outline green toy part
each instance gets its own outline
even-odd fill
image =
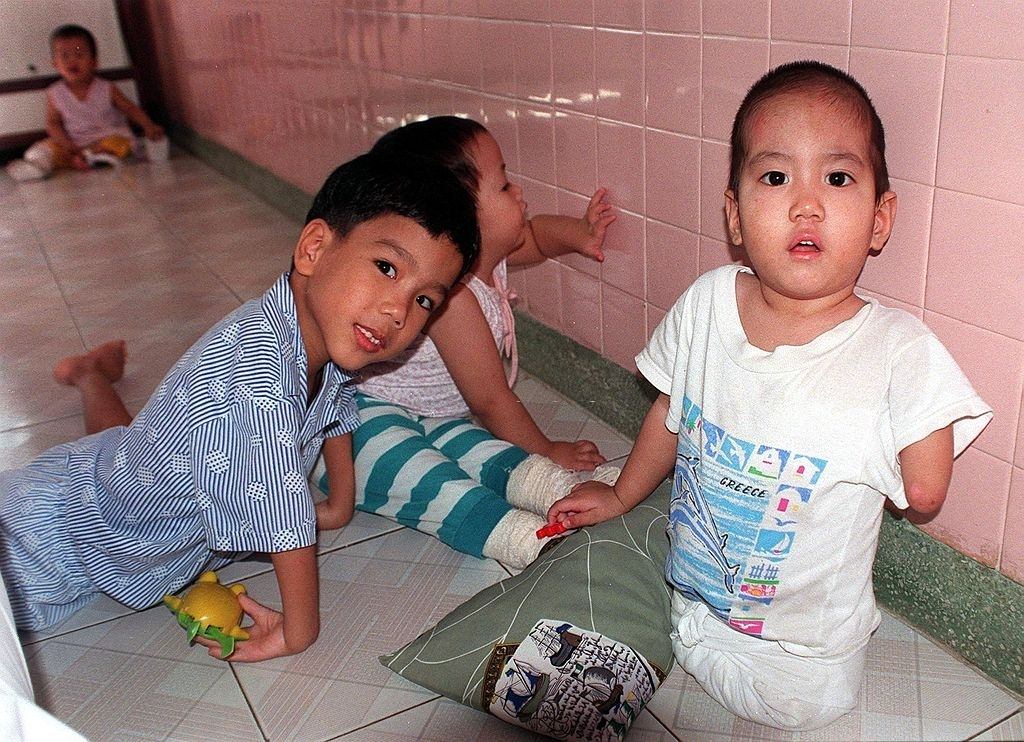
[[[165,595],[163,601],[176,615],[179,624],[186,629],[190,644],[199,636],[219,642],[222,658],[227,658],[234,652],[236,641],[249,639],[249,633],[239,626],[243,613],[237,596],[246,592],[244,586],[238,583],[228,586],[221,585],[216,572],[208,571],[202,573],[181,598],[171,595]]]

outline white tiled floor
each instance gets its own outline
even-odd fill
[[[183,633],[163,606],[137,613],[102,598],[47,635],[23,637],[39,703],[91,739],[298,740],[467,740],[530,739],[528,735],[422,689],[385,670],[375,658],[411,639],[477,590],[508,575],[497,563],[460,556],[434,540],[374,516],[359,514],[346,529],[325,535],[321,543],[323,634],[314,649],[300,656],[254,665],[232,665],[210,659],[200,647],[188,648]],[[110,338],[127,338],[130,358],[120,390],[135,412],[171,364],[203,330],[244,300],[261,293],[286,266],[299,226],[193,159],[179,155],[164,165],[131,165],[116,171],[64,174],[49,181],[17,185],[0,175],[0,456],[0,468],[15,467],[54,444],[82,435],[76,394],[50,380],[53,361]],[[851,739],[1021,739],[1024,735],[1022,704],[894,618],[887,616],[872,642],[861,707],[833,726],[812,734],[789,735],[739,720],[717,705],[677,668],[632,730],[631,740]],[[595,439],[609,458],[624,458],[630,442],[527,375],[517,389],[545,431],[556,437]],[[251,593],[273,605],[278,593],[268,562],[247,560],[222,571],[224,582],[244,581]]]

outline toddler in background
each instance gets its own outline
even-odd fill
[[[115,84],[97,76],[98,60],[96,40],[90,32],[80,25],[61,25],[51,33],[50,40],[53,63],[62,78],[46,89],[46,130],[49,137],[30,146],[22,159],[8,165],[8,174],[21,181],[46,177],[57,168],[87,169],[94,161],[117,161],[127,157],[133,152],[134,136],[128,124],[129,120],[141,128],[147,139],[156,141],[164,137],[163,129],[152,121],[144,111],[124,95]]]
[[[476,197],[482,249],[471,274],[453,291],[444,310],[427,326],[425,336],[392,361],[367,367],[361,375],[357,397],[362,425],[353,437],[358,509],[380,514],[434,536],[463,553],[494,558],[516,568],[532,562],[545,542],[535,535],[545,524],[546,509],[579,481],[576,470],[592,470],[605,461],[592,441],[551,441],[542,432],[512,389],[517,370],[514,322],[506,282],[506,265],[527,265],[572,252],[600,261],[606,227],[615,219],[601,189],[595,193],[581,219],[544,214],[527,220],[521,188],[507,180],[501,148],[486,128],[473,120],[444,115],[401,127],[383,136],[373,149],[401,156],[424,154],[444,163]],[[615,477],[615,467],[601,467],[595,476]]]
[[[819,62],[795,62],[774,69],[752,86],[733,121],[730,181],[724,199],[730,239],[744,247],[752,269],[732,264],[703,274],[681,297],[637,358],[638,368],[659,392],[616,484],[584,483],[550,509],[549,520],[574,528],[618,516],[645,498],[675,468],[668,529],[672,547],[664,573],[672,588],[673,643],[677,661],[714,698],[740,717],[788,730],[822,727],[856,707],[868,640],[880,621],[872,586],[872,567],[886,497],[898,507],[933,514],[945,499],[954,459],[982,431],[992,414],[936,337],[916,317],[855,294],[855,285],[868,256],[885,246],[896,214],[896,195],[889,190],[882,125],[866,92],[851,76]]]
[[[102,592],[132,608],[147,608],[192,581],[200,572],[225,565],[239,552],[269,552],[281,594],[281,612],[239,595],[241,606],[254,620],[249,639],[236,647],[232,661],[255,661],[302,652],[317,638],[319,627],[317,528],[321,508],[313,502],[307,479],[321,450],[331,472],[331,528],[345,524],[353,512],[351,431],[359,424],[350,376],[353,370],[404,351],[476,256],[480,239],[472,197],[449,171],[433,162],[368,153],[335,169],[315,198],[293,252],[292,267],[262,297],[245,303],[202,336],[175,365],[133,421],[112,385],[122,376],[125,359],[124,342],[115,341],[58,363],[53,376],[81,393],[88,436],[49,450],[21,469],[0,473],[0,568],[19,630],[42,630],[69,616]],[[196,638],[219,657],[217,642]]]

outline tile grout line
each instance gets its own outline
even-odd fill
[[[158,604],[148,608],[139,610],[130,610],[126,613],[104,617],[89,623],[35,639],[20,642],[23,647],[36,646],[52,639],[61,639],[83,630],[93,628],[131,616],[147,612],[160,607]],[[322,552],[317,553],[317,557],[334,555],[350,547],[358,545],[395,533],[406,530],[406,527],[396,524],[395,528],[373,535],[364,537],[348,543],[332,547]],[[237,579],[244,580],[259,577],[273,572],[273,567],[269,565]],[[257,565],[261,562],[242,559],[225,566],[248,564]],[[86,646],[70,642],[66,642],[76,646]]]
[[[435,695],[435,697],[411,706],[349,730],[339,735],[327,738],[324,742],[331,742],[342,739],[382,722],[393,718],[413,710],[435,702],[445,697],[440,695]]]
[[[664,721],[653,712],[648,705],[643,709],[660,724],[671,737],[679,742],[683,742],[683,738],[676,734],[674,730]]]
[[[1024,713],[1024,707],[1022,707],[997,720],[973,735],[967,738],[966,742],[970,742],[979,738],[983,734],[992,730],[1004,723],[1011,720],[1015,717]]]
[[[29,214],[27,217],[32,226],[38,245],[38,249],[57,288],[69,317],[78,335],[83,350],[86,350],[85,342],[81,327],[73,313],[64,288],[56,272],[50,255],[45,246],[43,238],[43,232],[33,218]]]
[[[234,664],[229,662],[229,669],[252,717],[252,718],[264,740],[269,740],[269,736],[264,729],[257,712],[244,686],[239,677]]]

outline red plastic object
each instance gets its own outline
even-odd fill
[[[560,522],[549,524],[536,531],[536,536],[539,539],[559,535],[568,530],[564,523]]]

